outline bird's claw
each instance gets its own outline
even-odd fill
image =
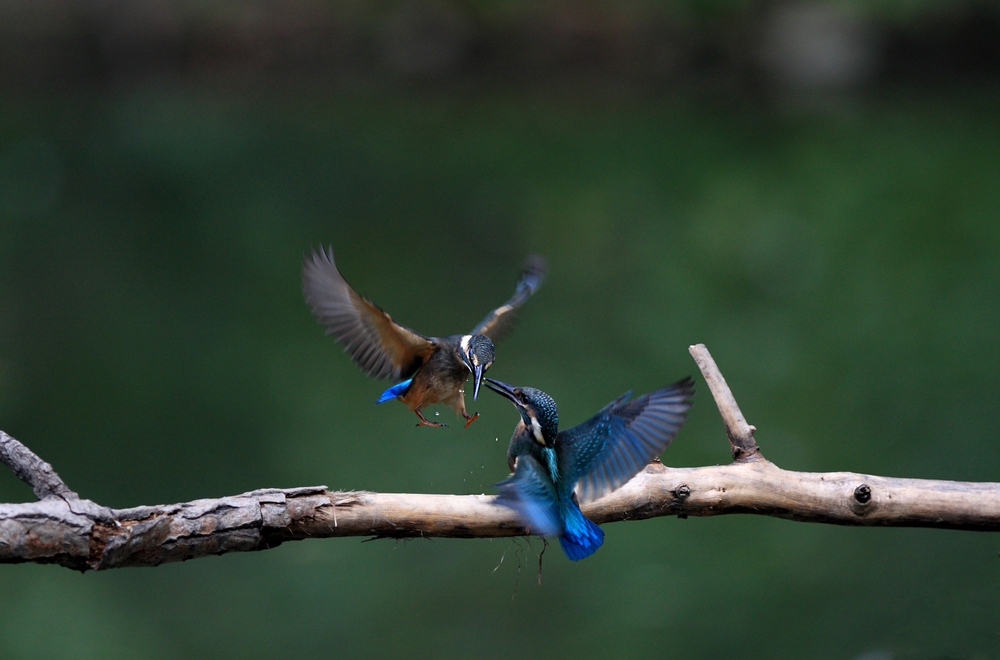
[[[475,414],[470,417],[471,416],[466,416],[466,420],[465,427],[463,428],[468,428],[469,425],[479,417],[479,413],[477,411]]]
[[[421,421],[415,426],[419,427],[421,426],[440,427],[447,427],[447,424],[436,422],[428,421],[424,416],[418,409],[414,411]]]

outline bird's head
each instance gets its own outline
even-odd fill
[[[494,345],[488,337],[478,334],[465,335],[460,339],[459,354],[462,361],[472,374],[474,386],[473,399],[477,399],[484,373],[493,363],[495,359],[495,352]]]
[[[541,445],[547,447],[553,447],[558,430],[558,413],[556,403],[549,395],[542,391],[531,387],[515,387],[493,379],[485,378],[486,384],[488,388],[512,401],[519,412],[525,425],[532,433],[536,441]]]

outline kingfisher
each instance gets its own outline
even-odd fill
[[[512,476],[496,485],[499,491],[497,503],[515,509],[531,532],[543,536],[558,535],[561,547],[569,559],[577,561],[593,554],[603,544],[604,532],[581,513],[580,504],[593,501],[621,487],[664,451],[683,425],[694,396],[694,382],[688,377],[674,384],[630,400],[631,390],[610,403],[588,420],[567,430],[559,431],[557,405],[547,393],[531,387],[516,387],[489,378],[485,378],[487,387],[512,401],[521,416],[508,447],[507,457]]]
[[[473,377],[473,399],[477,399],[483,375],[496,359],[494,343],[511,331],[516,311],[541,286],[547,271],[546,261],[536,254],[527,258],[513,296],[505,303],[492,311],[469,333],[440,337],[425,336],[395,321],[371,300],[358,294],[341,275],[336,266],[332,248],[321,248],[303,259],[303,294],[317,320],[326,327],[326,334],[333,334],[360,369],[370,376],[398,381],[381,394],[376,403],[399,399],[415,412],[419,419],[417,426],[443,427],[447,425],[427,420],[421,410],[429,404],[439,403],[449,406],[466,420],[465,427],[479,417],[478,412],[470,416],[465,408],[464,385],[471,373]]]

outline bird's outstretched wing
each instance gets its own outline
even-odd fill
[[[545,474],[545,469],[533,456],[525,454],[518,457],[513,475],[496,485],[499,492],[496,503],[513,509],[518,512],[525,525],[535,534],[545,536],[556,534],[562,532],[562,524],[558,510],[558,502],[554,484]]]
[[[428,358],[435,348],[434,339],[426,337],[392,320],[389,315],[368,299],[361,296],[347,283],[336,268],[332,248],[318,252],[314,249],[311,256],[303,259],[303,293],[317,320],[326,327],[326,333],[334,335],[357,365],[370,376],[397,380],[410,377]]]
[[[531,255],[525,260],[520,278],[516,286],[513,296],[505,303],[492,311],[472,330],[472,334],[481,334],[487,336],[495,343],[505,336],[513,327],[517,309],[534,294],[544,281],[547,271],[547,264],[544,258],[538,255]]]
[[[570,487],[575,483],[577,496],[581,502],[590,502],[624,485],[652,460],[662,453],[679,431],[692,404],[691,398],[694,393],[693,382],[689,377],[681,381],[629,401],[630,392],[611,403],[587,421],[558,434],[555,446],[559,459],[560,483]]]

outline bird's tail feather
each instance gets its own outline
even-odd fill
[[[380,404],[391,400],[403,395],[411,384],[413,379],[411,378],[399,383],[389,388],[382,393],[377,400],[375,404]]]
[[[569,559],[577,561],[587,557],[594,553],[603,544],[604,534],[600,527],[585,517],[575,502],[570,502],[563,508],[562,515],[564,522],[564,530],[559,538],[561,547]]]

